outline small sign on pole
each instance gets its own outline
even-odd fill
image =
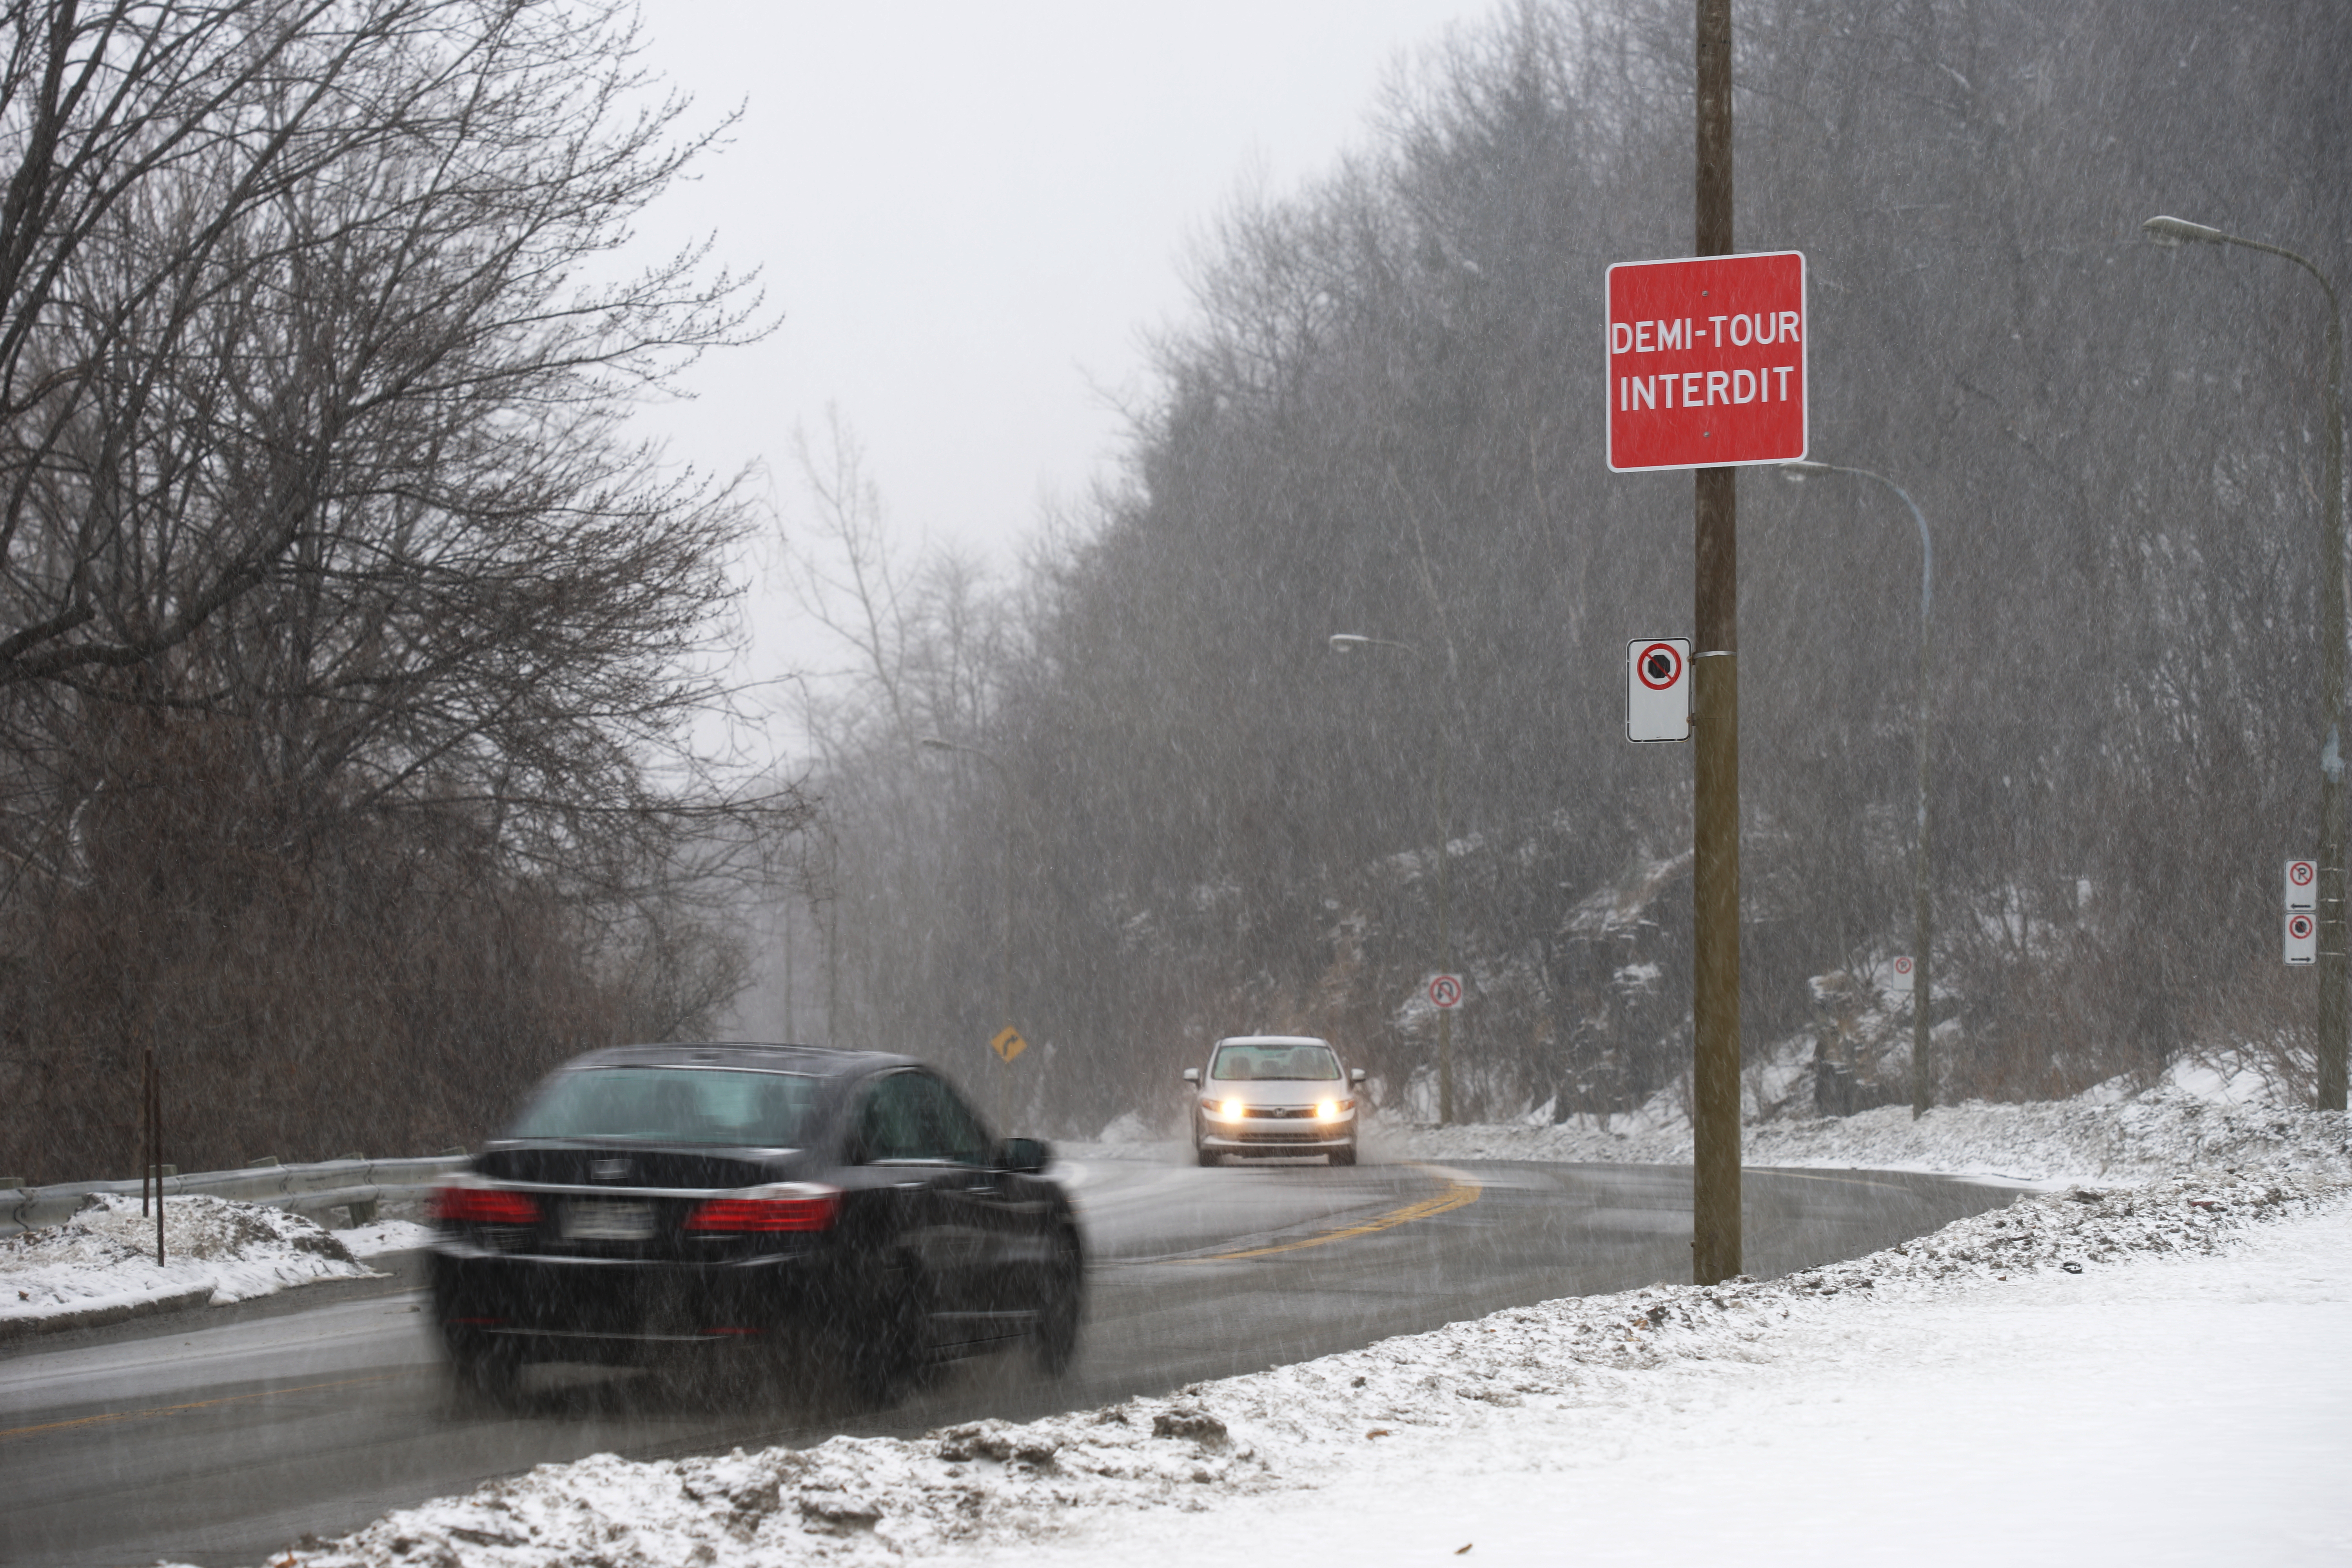
[[[2290,911],[2316,910],[2316,861],[2309,859],[2290,859],[2284,865],[2284,908]]]
[[[1460,976],[1448,973],[1441,973],[1431,977],[1426,993],[1433,1006],[1441,1011],[1449,1011],[1458,1008],[1464,1000],[1464,986]]]
[[[2287,913],[2284,923],[2284,959],[2287,965],[2308,965],[2316,963],[2316,923],[2315,915],[2305,910]]]
[[[1685,638],[1634,638],[1629,644],[1626,731],[1629,742],[1687,742],[1691,733],[1690,709],[1689,640]]]
[[[1013,1026],[1008,1025],[991,1039],[990,1046],[1004,1063],[1009,1064],[1027,1048],[1025,1040]]]
[[[1891,976],[1886,989],[1891,993],[1907,995],[1915,989],[1915,959],[1908,955],[1898,955],[1893,959],[1891,965]]]

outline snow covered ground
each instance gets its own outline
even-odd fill
[[[2322,1179],[2352,1181],[2352,1142],[2343,1115],[2285,1108],[2267,1082],[2227,1065],[2184,1065],[2144,1089],[2106,1083],[2068,1101],[2021,1103],[1971,1102],[1934,1108],[1916,1121],[1908,1106],[1886,1106],[1845,1118],[1783,1118],[1752,1122],[1743,1129],[1743,1161],[1750,1165],[1904,1170],[1999,1177],[2034,1184],[2093,1179],[2112,1184],[2147,1180],[2202,1166],[2263,1165]],[[1479,1159],[1687,1164],[1692,1157],[1690,1127],[1668,1091],[1640,1110],[1608,1121],[1583,1116],[1558,1125],[1537,1120],[1440,1128],[1373,1119],[1363,1134],[1368,1156],[1388,1160],[1475,1161]],[[1190,1143],[1130,1114],[1113,1122],[1099,1140],[1055,1146],[1072,1158],[1192,1161]]]
[[[175,1196],[165,1205],[164,1265],[156,1266],[154,1218],[141,1214],[137,1198],[99,1194],[66,1224],[0,1240],[0,1338],[33,1329],[100,1323],[154,1310],[247,1300],[315,1280],[373,1276],[363,1257],[422,1245],[430,1233],[425,1226],[395,1219],[334,1234],[287,1211],[199,1194]]]
[[[2351,1454],[2352,1202],[2343,1116],[2217,1108],[2172,1092],[2126,1105],[1958,1109],[1906,1133],[1895,1116],[1802,1131],[1756,1162],[1935,1164],[2028,1176],[2109,1169],[1884,1252],[1789,1279],[1561,1300],[1290,1366],[1019,1426],[982,1421],[907,1440],[836,1437],[815,1447],[638,1464],[602,1455],[391,1515],[352,1536],[272,1559],[283,1568],[843,1564],[1169,1566],[1225,1557],[1367,1564],[1592,1562],[2338,1563],[2352,1555],[2352,1506],[2335,1479]],[[1445,1150],[1578,1159],[1558,1144]],[[1515,1130],[1455,1130],[1407,1140],[1517,1138]]]
[[[2329,1180],[2352,1180],[2352,1142],[2342,1114],[2221,1102],[2170,1087],[2126,1099],[2012,1104],[1976,1102],[1933,1109],[1916,1121],[1908,1106],[1887,1106],[1846,1118],[1778,1120],[1743,1129],[1743,1161],[1757,1166],[1830,1166],[1994,1176],[2037,1184],[2087,1178],[2113,1184],[2148,1180],[2201,1166],[2262,1165]],[[1368,1146],[1393,1158],[1455,1161],[1487,1159],[1688,1163],[1692,1146],[1687,1125],[1665,1124],[1630,1132],[1608,1131],[1588,1120],[1556,1126],[1503,1125],[1382,1129],[1368,1134]]]

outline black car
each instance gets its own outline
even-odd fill
[[[456,1370],[477,1389],[500,1392],[530,1360],[630,1363],[760,1348],[786,1368],[838,1368],[863,1396],[881,1400],[923,1365],[1007,1343],[1028,1342],[1045,1371],[1059,1373],[1075,1352],[1083,1289],[1083,1242],[1067,1195],[1043,1173],[1050,1151],[1035,1139],[994,1140],[950,1084],[920,1062],[896,1056],[792,1046],[663,1044],[611,1048],[577,1058],[546,1079],[515,1122],[434,1194],[431,1279],[435,1317]]]

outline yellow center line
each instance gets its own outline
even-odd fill
[[[353,1386],[389,1381],[393,1373],[290,1387],[268,1389],[247,1394],[133,1411],[107,1413],[74,1419],[0,1430],[0,1439],[117,1421],[157,1416],[276,1395]]]
[[[1303,1249],[1376,1233],[1461,1208],[1477,1201],[1483,1188],[1475,1182],[1465,1182],[1432,1166],[1415,1165],[1445,1184],[1437,1194],[1387,1212],[1361,1223],[1289,1242],[1239,1251],[1215,1253],[1175,1260],[1192,1263],[1255,1258]]]

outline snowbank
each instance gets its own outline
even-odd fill
[[[166,1264],[157,1267],[153,1217],[142,1215],[136,1197],[97,1194],[66,1224],[0,1240],[0,1338],[40,1329],[96,1324],[175,1307],[235,1302],[319,1279],[375,1277],[343,1242],[310,1220],[290,1212],[202,1194],[174,1196],[164,1207]],[[382,1229],[386,1239],[423,1228],[393,1222]]]
[[[2116,1103],[1969,1103],[1933,1109],[1915,1121],[1908,1107],[1888,1106],[1843,1118],[1774,1121],[1743,1129],[1743,1161],[1753,1165],[1852,1167],[2000,1176],[2037,1184],[2073,1180],[2147,1181],[2205,1166],[2263,1165],[2322,1180],[2352,1180],[2352,1136],[2345,1114],[2239,1105],[2168,1088]],[[1454,1161],[1483,1159],[1688,1163],[1692,1146],[1687,1126],[1615,1134],[1586,1120],[1557,1126],[1493,1125],[1385,1130],[1368,1138],[1368,1145],[1388,1158]]]
[[[2031,1280],[2116,1278],[2154,1258],[2207,1258],[2265,1220],[2322,1213],[2337,1184],[2299,1170],[2263,1168],[2041,1194],[1897,1247],[1788,1279],[1560,1300],[1284,1368],[1189,1386],[1173,1394],[1014,1426],[992,1421],[946,1428],[913,1440],[836,1437],[814,1447],[637,1464],[605,1456],[486,1486],[468,1496],[396,1512],[350,1537],[271,1560],[282,1568],[379,1568],[421,1561],[464,1568],[599,1563],[612,1568],[987,1560],[1067,1543],[1155,1541],[1200,1544],[1203,1526],[1225,1541],[1230,1510],[1344,1482],[1369,1463],[1405,1469],[1416,1495],[1433,1500],[1506,1454],[1526,1462],[1524,1420],[1591,1417],[1623,1436],[1707,1393],[1660,1374],[1771,1365],[1810,1330],[1862,1314],[1885,1315]],[[1326,1505],[1302,1496],[1288,1516],[1318,1518]]]
[[[2275,1088],[2252,1071],[2224,1064],[2181,1064],[2149,1089],[2105,1083],[2071,1100],[2019,1104],[1975,1101],[1935,1108],[1915,1121],[1908,1106],[1886,1106],[1843,1118],[1779,1117],[1743,1127],[1743,1161],[1749,1165],[1900,1170],[2004,1178],[2036,1185],[2077,1181],[2142,1182],[2207,1166],[2263,1165],[2323,1181],[2352,1181],[2352,1129],[2343,1113],[2291,1109],[2277,1103]],[[1583,1116],[1556,1125],[1537,1119],[1441,1127],[1374,1118],[1363,1134],[1368,1157],[1391,1161],[1509,1161],[1687,1164],[1691,1158],[1690,1126],[1668,1092],[1638,1111],[1607,1121]],[[1057,1145],[1057,1151],[1074,1159],[1192,1161],[1190,1144],[1166,1137],[1150,1138],[1131,1112],[1112,1124],[1098,1142]]]

